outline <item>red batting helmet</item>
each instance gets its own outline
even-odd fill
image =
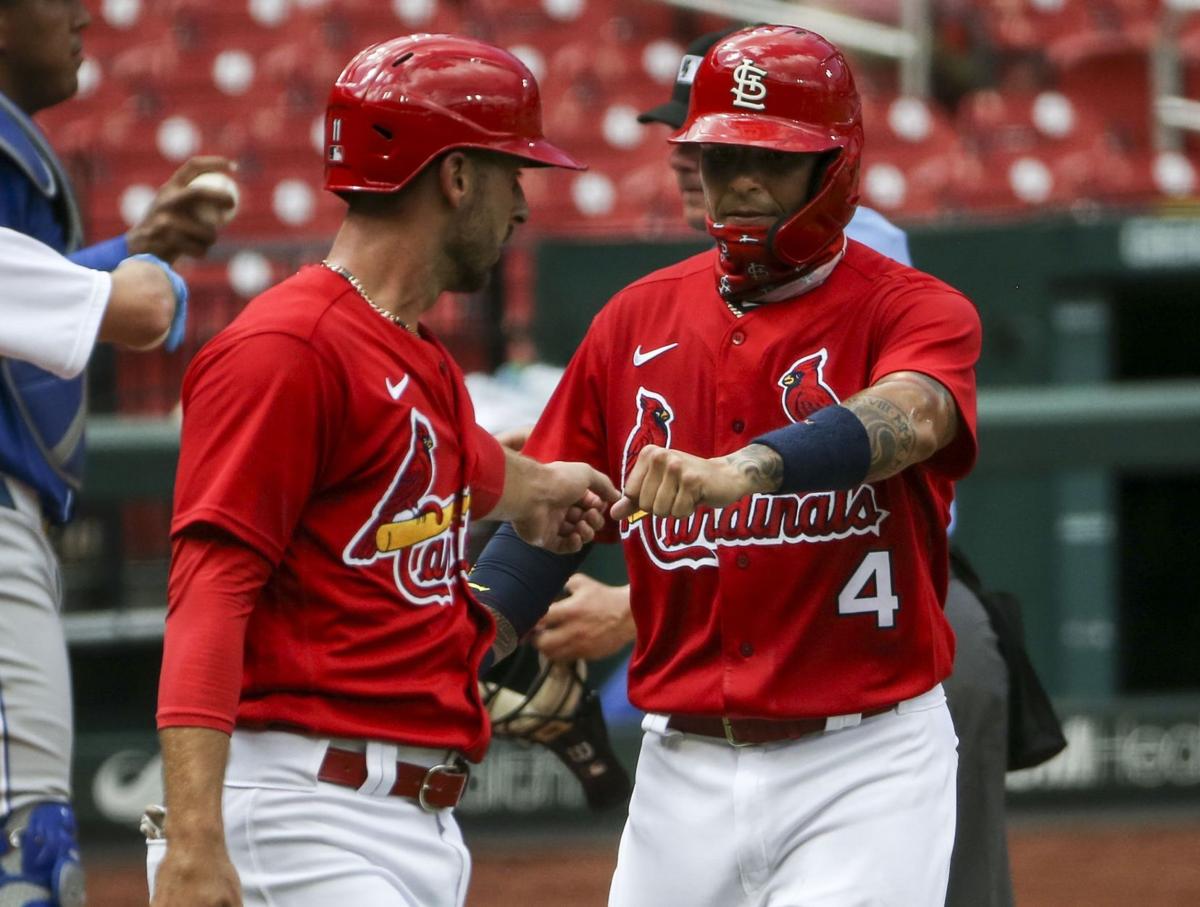
[[[714,44],[700,65],[693,82],[687,120],[670,142],[747,145],[789,152],[837,153],[821,173],[820,183],[805,206],[774,225],[769,240],[771,251],[781,260],[801,268],[819,264],[840,249],[842,231],[853,215],[858,199],[858,179],[863,140],[860,99],[849,67],[841,52],[821,36],[802,29],[783,26],[760,26],[741,30]]]
[[[512,54],[482,42],[457,36],[420,34],[393,39],[367,48],[354,57],[339,76],[330,93],[325,122],[325,188],[331,191],[389,193],[400,189],[440,152],[455,148],[481,148],[509,154],[533,165],[585,169],[581,164],[543,138],[539,90],[531,71]]]

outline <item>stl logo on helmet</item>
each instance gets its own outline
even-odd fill
[[[766,106],[764,102],[767,95],[767,85],[761,80],[769,73],[764,69],[756,66],[752,60],[744,59],[733,71],[733,77],[735,84],[730,90],[734,97],[733,106],[741,107],[754,110],[764,110]]]
[[[412,436],[407,453],[387,490],[374,508],[371,516],[354,535],[343,553],[343,562],[351,566],[366,566],[391,557],[397,589],[412,603],[422,605],[451,603],[458,562],[457,550],[463,534],[461,523],[457,518],[455,497],[439,498],[432,493],[436,478],[436,463],[433,454],[438,441],[429,421],[414,408],[411,419]],[[469,506],[469,496],[464,496],[460,511],[465,514]]]

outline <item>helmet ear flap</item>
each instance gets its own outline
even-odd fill
[[[768,249],[781,261],[798,268],[813,268],[825,262],[839,251],[843,243],[842,234],[857,208],[859,197],[858,190],[862,140],[861,132],[843,148],[834,150],[819,167],[813,178],[817,188],[805,205],[774,225],[768,233]]]

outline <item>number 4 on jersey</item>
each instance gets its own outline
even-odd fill
[[[877,615],[877,627],[890,628],[895,625],[894,613],[899,607],[899,600],[892,592],[892,576],[889,550],[869,552],[838,595],[838,613],[842,615],[873,614]]]

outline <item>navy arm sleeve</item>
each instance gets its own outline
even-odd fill
[[[532,630],[561,591],[566,582],[582,565],[591,546],[586,546],[579,552],[569,555],[558,555],[525,542],[509,523],[505,523],[489,540],[470,575],[471,587],[480,601],[506,618],[520,638]]]

